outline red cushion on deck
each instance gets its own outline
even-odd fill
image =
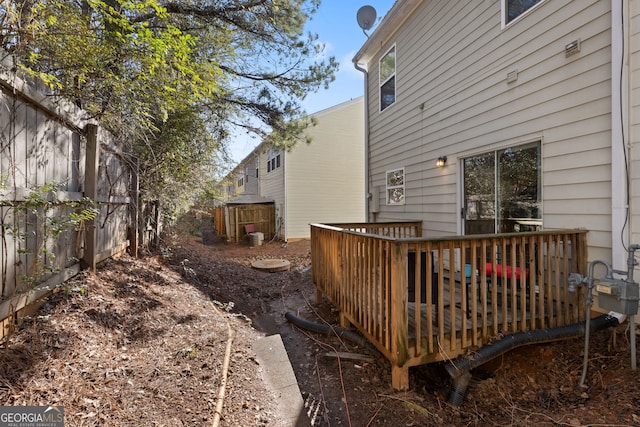
[[[486,263],[486,275],[489,276],[493,273],[493,265],[490,263]],[[502,271],[503,269],[501,264],[496,264],[496,270],[495,272],[497,277],[502,277]],[[506,278],[509,279],[512,277],[512,266],[506,266]],[[516,274],[516,280],[521,280],[521,268],[516,266],[515,276]],[[528,269],[524,269],[524,273],[525,277],[528,277]]]

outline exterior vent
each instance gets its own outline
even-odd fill
[[[513,70],[507,74],[507,83],[512,83],[518,80],[518,70]]]
[[[580,52],[581,48],[581,41],[582,40],[578,39],[570,43],[565,46],[565,57],[569,57]]]

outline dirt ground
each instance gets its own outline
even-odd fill
[[[66,426],[212,426],[216,421],[216,409],[221,405],[219,426],[287,426],[275,398],[277,394],[263,378],[263,369],[252,347],[261,336],[281,334],[306,405],[299,425],[338,426],[640,426],[640,372],[631,370],[628,324],[591,334],[588,370],[586,387],[578,387],[583,365],[584,339],[555,343],[530,345],[511,351],[476,369],[463,404],[456,408],[447,403],[448,377],[442,364],[410,368],[410,391],[396,392],[390,388],[390,365],[373,350],[331,336],[299,329],[284,319],[287,312],[316,323],[337,324],[337,313],[326,301],[317,305],[311,279],[309,242],[267,242],[261,247],[227,243],[205,231],[204,237],[183,232],[166,237],[160,252],[136,259],[126,256],[103,263],[95,274],[84,272],[62,286],[0,349],[0,401],[2,405],[63,405]],[[291,271],[268,273],[254,270],[250,263],[271,257],[290,261]],[[359,359],[344,357],[344,353],[357,354]]]

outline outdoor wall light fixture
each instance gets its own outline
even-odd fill
[[[447,161],[447,157],[445,156],[439,156],[436,162],[436,166],[439,167],[444,167]]]

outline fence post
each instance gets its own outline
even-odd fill
[[[85,197],[97,203],[97,184],[100,154],[98,138],[98,126],[95,124],[88,124],[86,128],[86,138],[87,142],[86,153],[85,180]],[[96,243],[97,238],[96,229],[96,219],[88,220],[85,233],[85,246],[83,256],[83,263],[94,272],[96,268]]]
[[[129,221],[131,225],[129,229],[130,251],[131,256],[136,257],[138,256],[139,237],[139,232],[140,228],[139,223],[139,212],[140,208],[139,197],[139,161],[136,161],[135,166],[132,171],[131,190],[131,201],[129,207],[130,216]]]

